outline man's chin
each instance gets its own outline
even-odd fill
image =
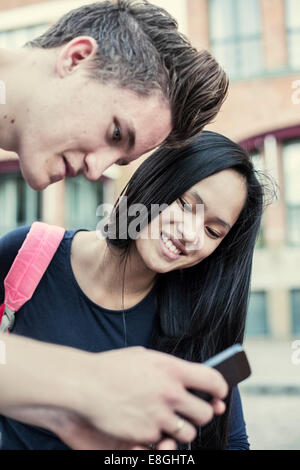
[[[47,181],[40,179],[42,178],[37,178],[33,175],[28,173],[21,168],[21,172],[23,177],[28,184],[33,190],[40,191],[45,189],[50,183],[49,179],[48,181]]]
[[[37,191],[41,191],[45,189],[49,186],[50,182],[45,183],[33,182],[34,183],[29,182],[28,183],[32,189]]]

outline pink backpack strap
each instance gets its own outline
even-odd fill
[[[4,304],[0,306],[0,330],[6,332],[12,329],[14,322],[14,315],[32,296],[58,248],[63,238],[65,231],[63,228],[46,224],[41,222],[35,222],[32,225],[4,281],[5,293]]]

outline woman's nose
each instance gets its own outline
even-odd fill
[[[193,217],[184,217],[181,223],[178,224],[178,229],[180,238],[184,242],[186,247],[194,250],[201,248],[203,239],[202,233],[203,231],[203,222],[201,218]]]

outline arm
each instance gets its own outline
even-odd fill
[[[139,347],[93,354],[67,347],[26,339],[12,334],[8,335],[0,334],[1,347],[5,352],[6,364],[0,364],[0,413],[8,415],[24,407],[32,413],[36,407],[62,409],[79,415],[98,431],[128,442],[156,442],[160,439],[162,431],[172,436],[178,422],[178,415],[182,415],[191,421],[196,420],[196,424],[202,425],[207,423],[219,408],[206,403],[187,392],[186,388],[194,388],[206,391],[220,399],[226,395],[226,385],[220,374],[199,364],[193,364],[156,351],[152,351]],[[3,280],[26,234],[18,230],[0,239],[0,294],[3,298]],[[195,434],[195,428],[187,421],[182,431],[176,437],[183,442],[191,441]]]
[[[140,445],[110,436],[98,430],[94,427],[78,414],[59,408],[52,407],[32,406],[14,407],[6,411],[8,417],[25,423],[49,430],[58,436],[66,445],[75,450],[147,450],[150,448],[145,445]],[[164,439],[156,446],[156,450],[176,450],[176,441],[171,439]]]
[[[239,391],[237,386],[233,389],[232,404],[230,420],[230,425],[228,441],[227,450],[249,450],[250,448],[248,437],[246,433],[246,427],[243,415],[242,405]]]
[[[215,410],[220,404],[220,399],[212,406],[187,392],[185,388],[198,388],[221,398],[226,394],[226,386],[220,374],[213,370],[204,366],[187,362],[162,353],[137,347],[94,354],[76,350],[72,348],[43,343],[13,335],[1,335],[0,339],[6,346],[6,364],[0,364],[0,413],[10,416],[11,411],[20,407],[54,407],[76,413],[97,430],[125,441],[135,443],[157,442],[161,437],[161,431],[172,436],[178,421],[178,413],[203,425],[211,419]],[[195,427],[187,422],[177,439],[183,442],[190,442],[195,436]]]

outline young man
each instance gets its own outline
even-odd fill
[[[89,180],[97,180],[111,164],[127,164],[159,145],[178,146],[197,135],[218,112],[226,96],[228,85],[227,76],[207,51],[197,52],[178,31],[176,22],[163,10],[144,1],[121,0],[116,3],[100,2],[71,11],[40,37],[16,51],[0,50],[0,79],[6,83],[6,104],[0,106],[0,147],[18,153],[23,176],[34,189],[43,189],[54,182],[83,173]],[[1,334],[0,339],[5,343],[7,363],[0,366],[0,413],[37,425],[43,425],[48,416],[48,428],[57,432],[66,443],[75,448],[95,445],[99,448],[131,448],[135,443],[158,442],[164,432],[182,442],[190,442],[196,434],[194,424],[203,425],[215,414],[225,411],[222,399],[226,394],[226,384],[218,373],[198,364],[192,364],[161,353],[140,348],[132,348],[95,354]],[[187,392],[187,387],[205,390],[216,398],[210,405]],[[173,447],[174,441],[164,440],[158,448]],[[134,397],[131,389],[135,383]]]

